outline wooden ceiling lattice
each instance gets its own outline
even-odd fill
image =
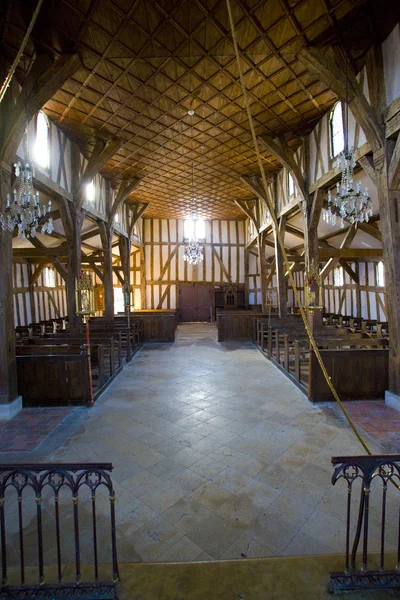
[[[197,213],[205,218],[243,218],[233,200],[251,198],[252,194],[240,181],[240,176],[255,174],[257,167],[229,29],[226,0],[49,0],[34,29],[33,38],[35,44],[58,53],[78,50],[83,64],[46,105],[44,110],[88,152],[94,144],[95,136],[116,137],[124,141],[122,146],[105,167],[104,172],[117,179],[128,175],[140,178],[141,182],[132,195],[132,200],[150,203],[147,216],[181,218],[190,214],[192,202],[192,160],[194,167],[194,185]],[[233,0],[232,4],[243,68],[257,134],[286,134],[293,148],[299,143],[299,136],[307,134],[335,100],[334,94],[305,69],[296,57],[301,47],[311,44],[341,43],[350,48],[353,65],[359,69],[371,43],[387,34],[390,28],[390,1],[381,0],[377,17],[375,3],[365,0]],[[12,59],[25,30],[23,15],[19,17],[14,5],[4,36],[7,55]],[[263,151],[264,168],[271,173],[279,168],[275,158]],[[27,15],[35,4],[29,0],[19,0]],[[193,116],[188,115],[189,108],[196,110]]]

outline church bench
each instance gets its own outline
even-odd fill
[[[90,325],[90,336],[102,336],[113,337],[120,340],[122,354],[125,360],[129,362],[140,345],[140,334],[138,335],[136,331],[136,327],[132,324],[130,324],[130,328],[121,324],[115,325],[112,323],[107,324],[106,322],[98,323],[93,324],[91,320]]]
[[[111,377],[122,369],[122,358],[121,341],[113,337],[99,336],[91,336],[90,343],[91,348],[100,345],[103,347],[103,352],[106,363],[106,371]],[[32,338],[31,344],[36,345],[42,345],[46,346],[51,345],[58,346],[67,344],[72,345],[77,345],[82,346],[86,345],[86,338],[84,335],[72,334],[58,336],[56,335],[49,334],[43,336]]]
[[[17,363],[18,373],[21,377],[21,389],[20,393],[23,397],[24,405],[35,406],[65,405],[76,404],[87,404],[89,400],[86,389],[90,382],[89,377],[87,349],[81,340],[75,341],[70,340],[66,343],[54,343],[51,339],[51,345],[40,344],[31,344],[18,347],[17,352]],[[91,343],[91,367],[92,387],[95,401],[98,397],[121,370],[122,366],[116,369],[110,365],[109,357],[105,354],[104,344],[96,343]],[[51,377],[40,380],[39,390],[30,391],[25,389],[24,382],[32,371],[32,364],[36,364],[38,369],[49,368],[57,373],[57,382],[68,389],[72,388],[68,373],[72,369],[74,377],[78,377],[75,367],[76,363],[82,364],[80,360],[70,357],[80,357],[85,356],[86,366],[78,376],[84,380],[77,383],[76,389],[81,390],[81,398],[77,400],[77,394],[74,386],[70,397],[62,390],[51,391],[45,387],[53,387],[54,383]],[[64,357],[67,364],[63,367],[60,361],[60,357]],[[56,403],[55,398],[59,392],[60,398]],[[55,361],[54,365],[49,359],[54,357]],[[66,378],[62,384],[62,372]],[[35,359],[27,362],[26,357]]]
[[[146,342],[174,342],[177,323],[177,312],[174,310],[136,310],[130,314],[130,325],[133,332],[133,339],[139,340],[139,343]],[[109,328],[112,327],[122,331],[127,330],[128,326],[128,317],[124,315],[114,317],[113,321],[108,321],[103,317],[96,317],[90,321],[95,324],[95,328],[100,328],[104,326]]]
[[[333,356],[335,352],[346,357],[347,363],[346,366],[342,357],[340,365],[343,374],[356,368],[361,368],[363,375],[358,378],[358,385],[352,395],[344,385],[336,391],[342,390],[347,399],[382,397],[385,388],[381,387],[385,385],[387,373],[378,378],[377,389],[372,394],[370,385],[368,385],[369,377],[368,369],[373,368],[372,356],[378,351],[379,364],[387,359],[382,359],[382,352],[388,356],[388,340],[384,338],[371,337],[361,332],[359,334],[347,333],[343,330],[324,328],[314,331],[314,337],[321,354],[326,352],[333,365],[334,362]],[[279,329],[270,327],[263,337],[259,348],[265,355],[313,400],[320,401],[323,396],[319,389],[319,381],[313,379],[313,369],[317,368],[312,363],[314,353],[310,346],[309,338],[304,330],[284,328],[284,334]],[[364,357],[366,362],[359,365],[360,357]],[[366,384],[362,385],[365,377]]]
[[[51,406],[63,406],[88,405],[90,398],[90,386],[87,355],[84,350],[74,351],[70,348],[68,352],[59,351],[55,354],[44,354],[20,355],[16,357],[18,382],[18,393],[22,396],[24,406],[38,406],[42,407]]]

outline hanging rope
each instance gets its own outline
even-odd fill
[[[37,6],[33,14],[27,31],[24,37],[20,48],[8,73],[0,89],[0,102],[2,101],[9,85],[14,75],[31,33],[37,19],[43,0],[38,0]]]
[[[362,437],[346,410],[338,395],[324,364],[320,353],[308,322],[306,314],[290,268],[288,258],[280,232],[278,222],[273,204],[270,197],[257,138],[254,127],[254,124],[250,109],[247,91],[244,80],[237,41],[230,0],[226,0],[230,24],[242,91],[245,102],[247,114],[257,157],[258,165],[261,175],[268,207],[273,222],[279,245],[281,249],[285,266],[302,319],[313,350],[320,366],[326,381],[335,399],[358,440],[368,455],[373,454]]]

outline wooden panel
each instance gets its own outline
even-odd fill
[[[22,397],[24,406],[55,406],[86,405],[89,398],[89,382],[86,356],[61,356],[17,356],[18,392]]]
[[[371,349],[365,350],[356,348],[341,350],[320,350],[322,359],[337,391],[342,400],[357,400],[379,398],[384,398],[384,392],[388,389],[388,366],[389,350],[383,349]],[[320,367],[313,352],[311,356],[309,392],[310,399],[314,401],[333,401],[334,399],[328,387]],[[349,372],[349,376],[342,375]]]

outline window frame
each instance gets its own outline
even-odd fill
[[[56,271],[53,267],[46,266],[43,273],[43,281],[44,287],[50,288],[53,289],[57,287]],[[54,279],[54,284],[50,284],[50,272],[51,274],[51,279]]]
[[[51,126],[50,121],[45,112],[41,110],[36,114],[34,131],[35,137],[33,151],[34,163],[37,168],[44,171],[45,173],[50,174],[51,170],[51,158],[52,154],[51,149]],[[38,126],[38,119],[42,116],[47,126],[47,166],[41,165],[37,158],[38,151],[37,150]]]
[[[385,266],[383,261],[379,261],[377,264],[376,277],[376,283],[377,287],[384,288],[385,288]],[[381,276],[380,274],[381,271]]]
[[[333,283],[334,287],[339,288],[344,286],[345,281],[344,274],[344,270],[342,266],[338,266],[334,268],[333,273]],[[336,274],[340,272],[340,280],[338,283],[336,280]]]
[[[339,99],[334,105],[329,112],[328,125],[329,152],[330,161],[334,161],[344,149],[344,136],[345,130],[344,123],[343,108],[343,104]],[[343,148],[339,152],[335,153],[334,144],[333,124],[333,120],[334,114],[339,105],[341,109],[341,119],[343,142]]]
[[[286,187],[287,191],[288,199],[295,197],[296,193],[295,183],[293,177],[290,172],[291,171],[287,171],[286,174]],[[291,189],[292,187],[292,191],[291,193]]]
[[[94,206],[95,206],[96,200],[96,189],[95,176],[91,181],[87,183],[85,190],[85,200],[89,205]],[[89,198],[89,190],[92,185],[93,189],[93,198]]]

